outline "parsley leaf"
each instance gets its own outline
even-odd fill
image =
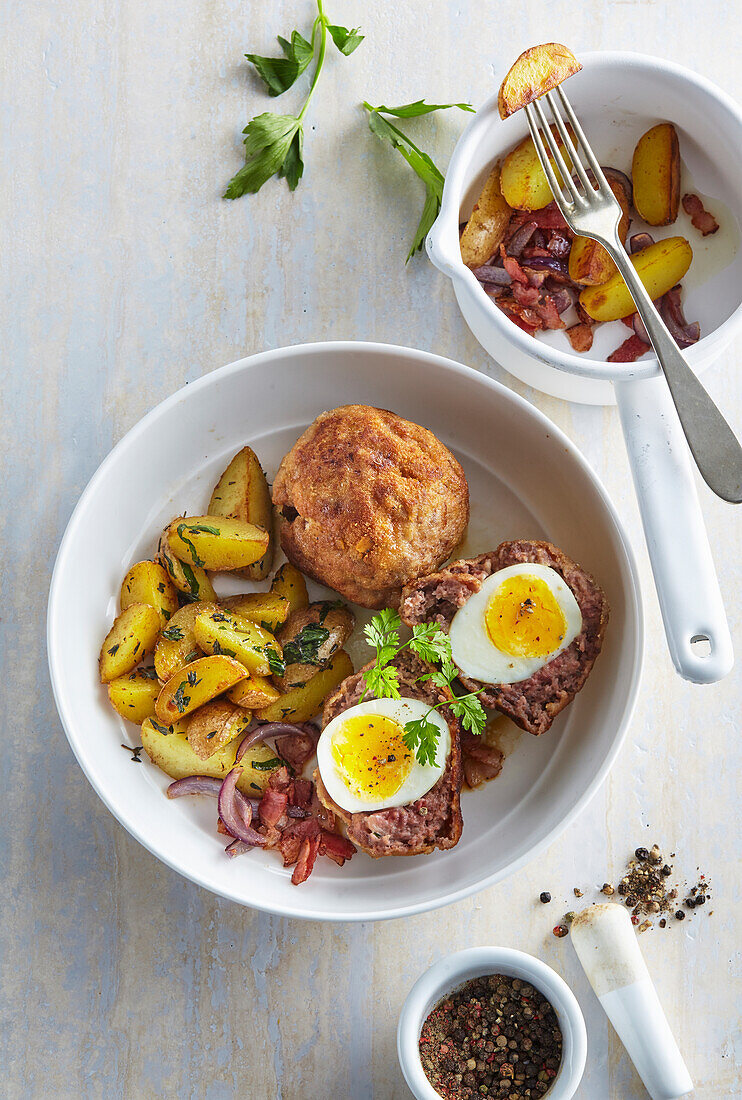
[[[441,661],[446,662],[451,662],[451,645],[449,637],[437,622],[416,624],[413,628],[413,638],[410,643],[410,647],[421,659],[431,662]]]
[[[277,676],[283,676],[286,670],[286,666],[284,660],[270,645],[264,646],[264,651],[271,673]]]
[[[244,55],[255,67],[267,87],[269,95],[275,97],[289,89],[306,69],[312,60],[314,49],[313,43],[305,39],[298,30],[293,30],[290,42],[279,35],[278,40],[285,56],[276,58],[265,57],[250,53]]]
[[[363,106],[369,113],[368,124],[372,132],[382,140],[386,140],[401,154],[425,185],[426,192],[423,210],[406,261],[422,248],[424,241],[440,210],[444,181],[443,175],[429,156],[395,125],[383,116],[381,112],[400,118],[410,118],[428,114],[434,111],[456,107],[462,110],[472,110],[469,104],[425,104],[423,99],[391,109],[383,105],[375,107],[364,100]]]
[[[315,623],[309,623],[298,632],[294,639],[287,642],[283,647],[283,657],[287,665],[303,663],[310,664],[320,664],[319,649],[331,637],[328,629]]]
[[[434,765],[439,734],[439,727],[434,723],[429,721],[427,716],[420,719],[412,720],[405,723],[403,737],[405,744],[410,751],[414,752],[419,762],[424,765]]]
[[[283,168],[295,136],[301,125],[300,119],[287,115],[283,116],[265,113],[252,119],[243,132],[246,136],[244,140],[246,163],[231,180],[225,193],[225,198],[234,199],[248,193],[257,193],[267,180]]]
[[[354,28],[350,30],[341,26],[328,24],[327,29],[331,36],[336,47],[343,55],[348,56],[361,44],[365,36],[358,33],[360,28]]]
[[[178,536],[181,540],[187,546],[193,562],[197,566],[202,567],[204,563],[200,557],[194,544],[188,537],[185,532],[195,530],[191,526],[184,523],[179,523],[176,529]]]
[[[476,694],[472,693],[465,696],[458,697],[450,703],[450,708],[456,717],[460,719],[464,728],[476,735],[481,735],[485,727],[486,721],[486,713]]]
[[[183,640],[184,636],[182,629],[176,626],[170,626],[161,632],[163,638],[168,640],[175,641]]]

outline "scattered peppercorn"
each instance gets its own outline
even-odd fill
[[[611,896],[615,893],[614,888],[611,884],[606,882],[602,885],[601,892],[607,896]]]
[[[665,918],[661,918],[663,919],[660,919],[659,924],[660,928],[666,928],[667,924],[667,922]]]
[[[544,904],[550,903],[552,899],[551,894],[547,891],[543,891],[539,897],[540,902]]]
[[[685,919],[685,914],[683,910],[682,909],[678,909],[675,913],[675,918],[680,921],[681,921]]]
[[[661,869],[661,874],[666,877],[670,876],[672,872],[672,868],[666,863]]]
[[[705,904],[707,898],[703,894],[699,894],[695,899],[695,905],[698,906]]]
[[[496,974],[471,980],[438,1003],[428,1016],[421,1031],[419,1049],[423,1070],[436,1092],[447,1100],[472,1100],[476,1096],[500,1097],[506,1100],[524,1100],[543,1097],[548,1091],[559,1069],[562,1056],[562,1034],[552,1005],[532,986],[521,980]]]
[[[577,898],[581,898],[583,895],[583,891],[574,886],[573,890],[574,896]]]
[[[695,906],[696,903],[694,898],[688,897],[684,900],[684,904],[687,908],[692,910]]]
[[[649,851],[644,847],[638,847],[635,851],[635,855],[637,859],[643,862],[649,860]]]
[[[556,926],[552,929],[553,935],[558,938],[562,938],[568,935],[568,929],[565,925],[561,924]]]

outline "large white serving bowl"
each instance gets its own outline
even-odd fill
[[[715,84],[677,64],[645,55],[621,52],[597,52],[579,55],[584,68],[565,83],[565,90],[600,162],[630,173],[633,150],[640,135],[658,121],[668,120],[676,124],[683,163],[682,189],[708,196],[708,208],[717,214],[721,228],[715,235],[703,239],[682,211],[675,225],[651,230],[656,239],[681,234],[691,241],[695,256],[683,283],[686,318],[699,321],[703,338],[686,352],[689,363],[698,374],[711,364],[742,329],[742,250],[739,243],[742,220],[742,109]],[[605,360],[627,336],[621,321],[596,326],[591,353],[574,353],[564,332],[551,332],[534,339],[511,322],[484,291],[470,270],[462,263],[459,247],[459,223],[468,217],[491,167],[529,133],[524,111],[501,121],[495,93],[480,107],[455,147],[446,177],[441,212],[425,243],[432,262],[451,278],[459,306],[472,332],[489,354],[515,377],[553,396],[588,404],[615,404],[612,382],[617,367]],[[660,371],[654,353],[649,353],[636,363],[622,367],[623,377],[648,377]],[[647,227],[634,222],[631,233]]]
[[[267,911],[312,919],[365,920],[403,916],[449,903],[506,877],[557,836],[596,792],[617,754],[631,716],[639,682],[643,634],[636,566],[627,540],[603,487],[570,441],[535,408],[485,376],[455,362],[420,351],[383,345],[347,342],[313,344],[270,351],[230,364],[181,389],[154,409],[123,438],[99,468],[76,506],[59,550],[48,604],[48,649],[52,683],[60,715],[76,757],[99,796],[129,832],[164,863],[217,894]],[[117,718],[97,677],[98,650],[116,612],[120,581],[131,563],[152,555],[159,531],[174,514],[204,512],[213,484],[231,456],[247,442],[255,448],[270,476],[296,437],[321,411],[354,401],[382,406],[429,427],[459,455],[469,478],[473,508],[465,554],[481,552],[510,537],[549,537],[593,573],[605,588],[612,610],[604,649],[585,688],[544,737],[520,736],[506,760],[502,775],[483,790],[463,795],[464,833],[456,848],[429,857],[372,860],[360,852],[341,869],[321,858],[308,882],[296,888],[275,853],[256,851],[232,860],[224,854],[224,838],[216,834],[216,802],[203,796],[170,801],[163,795],[169,779],[147,761],[133,767],[121,743],[137,744],[138,729]],[[247,582],[217,578],[218,591],[246,589]],[[352,652],[357,668],[370,653],[360,641]]]

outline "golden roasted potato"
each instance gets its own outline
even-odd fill
[[[253,674],[238,683],[226,693],[226,698],[237,705],[252,710],[264,707],[277,700],[280,696],[279,690],[268,680],[261,676]]]
[[[122,583],[120,595],[120,606],[122,611],[133,603],[147,603],[159,612],[162,624],[166,624],[179,607],[178,594],[163,566],[157,562],[146,560],[137,563],[129,569]]]
[[[573,281],[582,285],[599,285],[605,282],[615,274],[617,270],[615,263],[604,248],[591,238],[577,235],[572,244],[569,260],[569,275]],[[630,223],[630,197],[625,189],[617,180],[609,179],[608,183],[622,208],[622,216],[619,226],[619,235],[623,243],[626,239]]]
[[[157,560],[167,572],[176,588],[193,600],[201,600],[216,602],[217,597],[210,580],[203,568],[181,561],[173,552],[168,541],[168,528],[166,528],[159,540],[156,556]]]
[[[155,704],[160,688],[154,668],[140,668],[111,681],[107,684],[110,703],[120,716],[138,725],[142,724],[147,718],[155,717]]]
[[[467,222],[460,239],[460,245],[462,260],[468,266],[474,268],[484,265],[494,254],[503,240],[513,211],[503,197],[500,184],[500,163],[498,162],[492,170]]]
[[[678,215],[680,196],[680,177],[681,169],[678,136],[674,126],[666,122],[652,127],[639,139],[633,155],[632,174],[635,209],[650,226],[663,226],[674,223]]]
[[[100,679],[104,683],[108,683],[132,671],[137,664],[154,648],[160,629],[160,615],[151,605],[142,603],[133,603],[128,606],[115,620],[101,647],[99,662]]]
[[[498,103],[501,118],[505,119],[554,88],[572,75],[579,71],[582,67],[569,49],[558,43],[548,43],[527,49],[522,53],[508,72],[499,90]]]
[[[307,606],[309,601],[305,578],[293,564],[286,561],[277,571],[271,584],[271,591],[286,598],[289,603],[289,613]]]
[[[532,138],[528,136],[509,152],[503,162],[501,171],[500,184],[505,201],[512,207],[519,210],[535,211],[543,208],[553,201],[553,195],[547,179],[542,167]],[[555,126],[551,125],[552,133],[568,166],[573,167]],[[557,170],[554,160],[550,156],[550,162],[559,182],[563,183],[561,175]],[[575,137],[570,129],[570,137]]]
[[[198,601],[186,605],[177,611],[167,625],[162,629],[155,648],[154,662],[159,680],[164,683],[182,667],[203,655],[196,641],[193,625],[200,614],[219,610],[219,606],[215,603],[204,601]]]
[[[281,695],[279,699],[265,707],[255,710],[255,717],[260,721],[285,721],[300,722],[310,720],[321,710],[325,697],[349,675],[353,672],[353,666],[349,656],[345,650],[339,650],[333,657],[326,668],[318,672],[307,682]]]
[[[206,760],[198,756],[188,742],[185,722],[179,721],[170,727],[155,720],[147,719],[141,727],[141,738],[143,747],[152,762],[174,780],[194,775],[204,775],[222,779],[235,766],[235,757],[241,738],[236,738]],[[258,796],[267,785],[272,771],[282,763],[267,744],[257,743],[247,749],[240,763],[243,770],[237,784],[238,789],[247,796]]]
[[[245,446],[232,460],[222,475],[213,492],[208,507],[208,514],[238,519],[256,525],[266,530],[269,536],[267,548],[259,560],[239,571],[241,575],[253,580],[261,580],[268,576],[272,564],[274,548],[273,539],[273,513],[270,492],[264,472],[256,455],[249,446]]]
[[[251,712],[222,699],[216,699],[207,703],[191,714],[186,723],[186,732],[188,743],[196,754],[203,760],[208,759],[238,736],[244,735],[252,720]]]
[[[239,661],[250,674],[265,676],[274,671],[280,675],[283,669],[281,646],[273,635],[257,624],[234,614],[218,609],[198,616],[193,627],[197,644],[209,654],[225,654]]]
[[[279,626],[287,620],[290,610],[290,605],[287,598],[274,592],[262,593],[239,594],[220,601],[221,606],[244,618],[259,623],[272,632]]]
[[[168,531],[168,543],[172,551],[182,563],[214,571],[231,571],[244,568],[261,558],[268,546],[269,536],[266,530],[241,520],[209,516],[179,517],[172,522]]]
[[[342,647],[353,632],[356,617],[343,605],[337,606],[327,600],[310,604],[307,608],[292,613],[288,621],[277,636],[282,647],[286,670],[282,676],[274,675],[274,681],[281,692],[286,692],[310,680],[319,669],[327,666],[334,653]]]
[[[692,259],[692,250],[688,240],[678,236],[659,241],[631,256],[631,261],[652,299],[657,299],[678,283],[685,275]],[[621,274],[617,274],[600,286],[588,287],[581,292],[579,300],[586,312],[596,321],[612,321],[628,316],[637,310]]]
[[[161,722],[168,724],[191,713],[198,708],[224,692],[247,675],[246,669],[234,659],[222,655],[203,657],[184,667],[174,674],[161,689],[156,702],[156,715]]]

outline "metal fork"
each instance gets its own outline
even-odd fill
[[[577,176],[575,180],[555,139],[539,99],[528,105],[525,109],[533,141],[557,205],[569,227],[574,233],[595,239],[608,251],[625,281],[646,329],[664,374],[687,441],[698,468],[707,485],[722,499],[735,503],[742,503],[742,448],[728,424],[684,358],[634,268],[618,234],[622,211],[561,87],[540,98],[548,102],[559,135]],[[590,180],[561,114],[555,91],[598,187]],[[558,182],[545,146],[553,158],[566,190]]]

